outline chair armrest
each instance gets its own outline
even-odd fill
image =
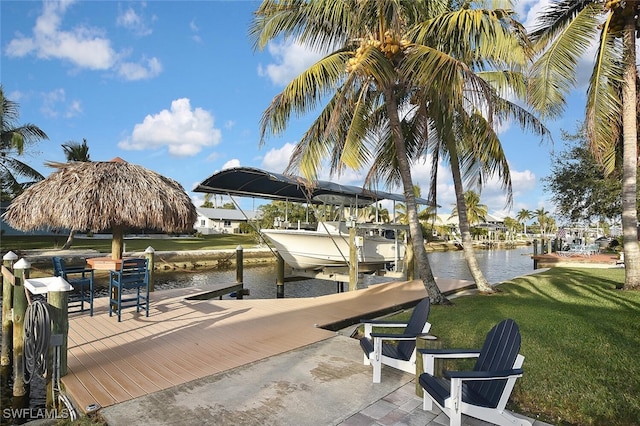
[[[376,327],[406,327],[408,323],[404,322],[393,321],[381,320],[370,320],[362,319],[361,321],[360,319],[360,324],[365,324],[363,325],[369,324]]]
[[[472,358],[480,356],[480,351],[475,349],[418,349],[418,352],[423,355],[429,355],[435,358],[447,358],[451,359],[460,358]]]
[[[64,271],[66,274],[73,273],[88,273],[93,272],[93,269],[89,268],[81,267],[66,267]]]
[[[416,336],[411,334],[397,333],[399,334],[389,333],[371,333],[370,337],[373,338],[379,338],[385,340],[415,340]]]
[[[499,371],[444,371],[444,377],[451,379],[474,380],[491,380],[504,378],[508,378],[514,376],[519,377],[523,375],[523,368],[512,369]]]
[[[374,320],[361,320],[361,324],[364,325],[364,333],[365,337],[370,338],[374,327],[385,327],[389,328],[400,327],[406,327],[407,323],[398,322],[398,321]]]

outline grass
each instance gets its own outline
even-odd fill
[[[556,425],[640,425],[640,364],[637,359],[640,346],[640,292],[615,290],[624,280],[624,269],[594,269],[554,268],[540,274],[518,278],[502,284],[500,293],[492,296],[467,296],[454,299],[454,306],[433,306],[428,320],[432,324],[431,333],[443,341],[443,347],[456,348],[479,348],[489,330],[503,318],[513,318],[519,325],[522,336],[521,352],[525,357],[523,377],[518,380],[511,396],[509,409]],[[409,311],[401,314],[408,319]]]
[[[150,245],[157,251],[211,250],[220,249],[234,249],[239,245],[248,248],[256,246],[256,237],[245,234],[218,234],[189,238],[185,237],[175,238],[125,238],[126,251],[143,251]],[[33,249],[54,249],[61,248],[66,240],[66,235],[55,236],[1,236],[1,251],[11,250],[15,251]],[[111,253],[111,239],[103,238],[75,238],[71,249],[83,249],[96,250],[102,253]]]

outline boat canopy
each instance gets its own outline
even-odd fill
[[[249,167],[238,167],[223,170],[215,173],[203,181],[194,188],[194,192],[263,198],[275,200],[282,200],[312,204],[323,204],[346,205],[355,204],[363,206],[372,204],[382,200],[405,202],[404,195],[368,189],[360,187],[319,180],[312,182],[298,176],[280,174]],[[435,205],[435,203],[420,197],[416,197],[416,202],[425,205]]]

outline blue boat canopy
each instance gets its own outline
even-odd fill
[[[318,204],[351,205],[369,205],[382,200],[405,202],[403,194],[396,194],[349,185],[343,185],[332,182],[319,180],[312,182],[298,176],[280,174],[249,167],[238,167],[223,170],[216,173],[207,178],[194,188],[195,192],[237,196],[254,197],[276,200],[284,200],[303,203]],[[425,205],[435,205],[435,203],[420,197],[416,197],[416,202]]]

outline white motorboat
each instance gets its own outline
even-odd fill
[[[355,217],[359,208],[376,204],[382,200],[388,200],[394,202],[405,202],[404,195],[323,181],[310,182],[301,177],[275,173],[249,167],[238,167],[217,172],[198,185],[194,191],[215,194],[225,194],[229,196],[257,197],[274,200],[302,203],[308,206],[317,205],[350,206],[355,208]],[[339,267],[350,266],[350,233],[345,221],[321,221],[315,229],[302,229],[301,225],[294,229],[289,229],[286,217],[280,227],[274,226],[274,229],[260,229],[261,233],[277,250],[286,263],[295,268],[315,271],[335,266]],[[357,269],[362,272],[393,268],[396,271],[400,270],[405,253],[405,244],[397,238],[399,229],[408,229],[407,225],[359,223],[353,223],[357,232],[354,242],[357,258]],[[425,205],[436,205],[430,201],[416,196],[416,202]]]
[[[349,229],[344,221],[319,222],[316,230],[294,229],[262,229],[261,233],[273,244],[284,261],[293,268],[318,270],[330,266],[348,266],[350,257],[350,240]],[[374,226],[369,223],[362,227],[356,227],[357,233],[355,243],[358,264],[361,271],[381,269],[386,266],[395,265],[404,258],[405,251],[405,244],[401,241],[397,240],[393,232],[381,235],[376,228],[381,229],[381,225]]]

